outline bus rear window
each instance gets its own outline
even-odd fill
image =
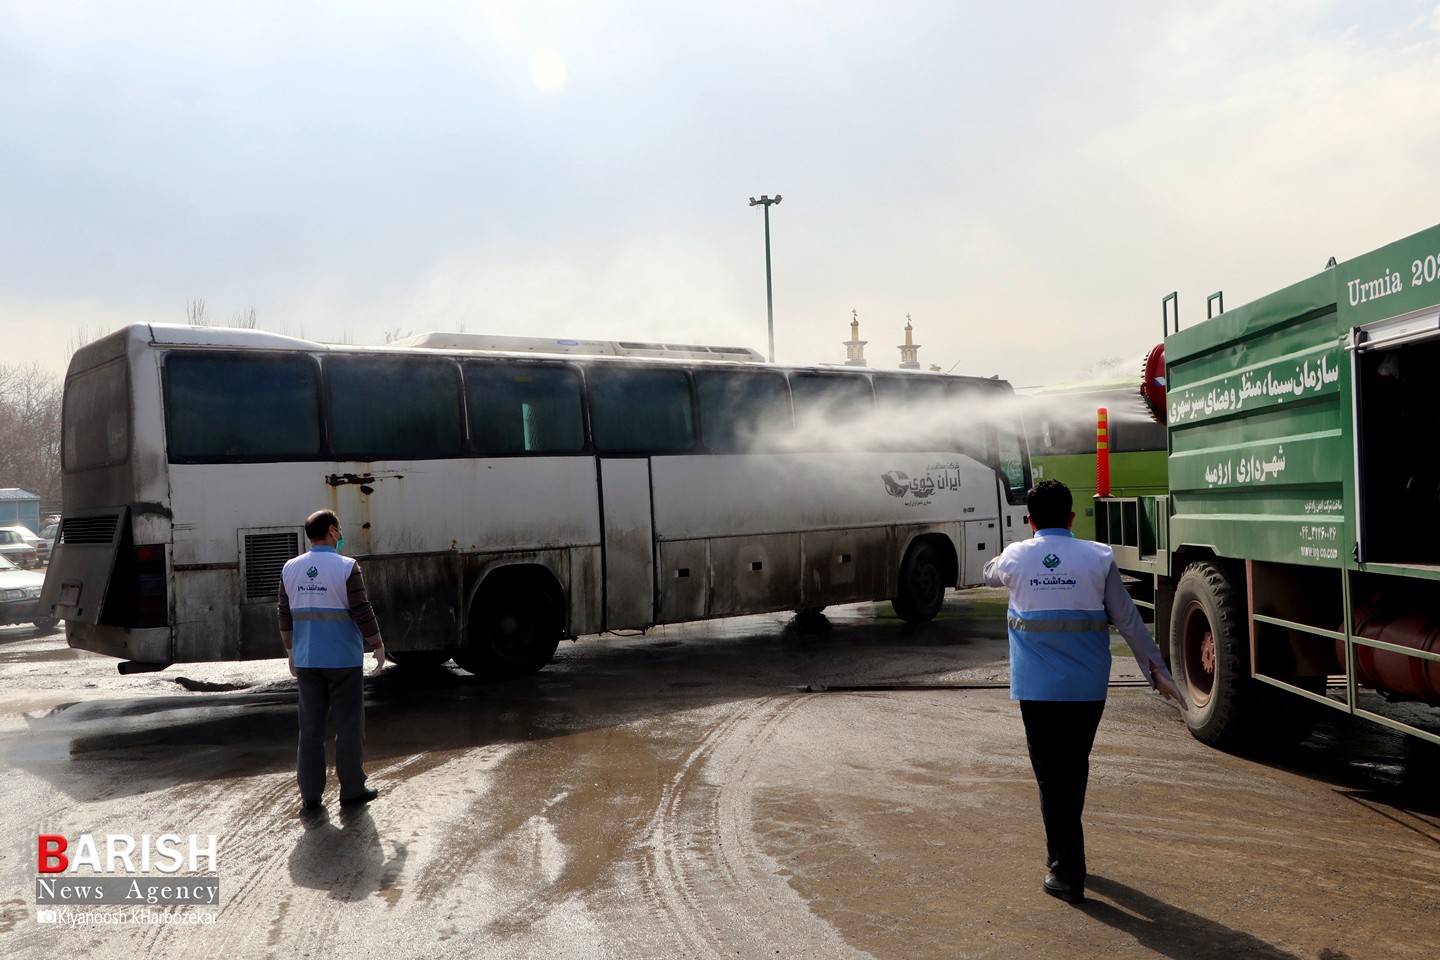
[[[595,443],[601,452],[677,452],[691,449],[694,443],[692,410],[688,379],[684,371],[669,369],[644,370],[596,365],[589,370],[592,424]]]
[[[469,403],[472,438],[478,453],[483,456],[571,453],[584,451],[584,436],[580,381],[577,371],[568,366],[506,363],[467,363],[465,379]]]
[[[458,366],[446,360],[426,358],[333,358],[326,361],[332,448],[337,459],[345,460],[446,458],[462,454],[464,437]]]
[[[63,466],[67,471],[122,463],[127,459],[129,443],[129,394],[125,361],[116,360],[70,378],[65,387],[63,405]]]
[[[319,391],[316,365],[308,356],[272,357],[174,353],[165,362],[165,401],[169,454],[171,461],[190,462],[267,459],[298,459],[316,457],[320,451]]]

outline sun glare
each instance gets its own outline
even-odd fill
[[[563,58],[553,49],[544,48],[536,51],[532,56],[530,62],[530,69],[533,81],[540,89],[549,92],[557,92],[565,87],[568,77],[568,72]]]

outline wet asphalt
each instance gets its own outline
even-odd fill
[[[332,781],[321,814],[300,816],[294,782],[295,688],[281,662],[175,666],[159,674],[119,677],[113,660],[68,650],[61,635],[0,627],[0,957],[194,957],[336,956],[538,958],[878,957],[887,958],[1433,958],[1440,950],[1440,770],[1436,751],[1379,728],[1328,714],[1307,742],[1268,757],[1232,757],[1193,742],[1174,709],[1128,681],[1134,663],[1122,655],[1094,754],[1086,820],[1091,879],[1088,903],[1074,907],[1042,895],[1043,834],[1017,710],[1008,699],[1002,592],[954,595],[932,625],[903,625],[884,603],[831,608],[818,622],[771,615],[653,629],[644,635],[588,637],[564,646],[539,676],[504,684],[482,683],[454,668],[414,672],[392,665],[367,682],[367,770],[382,796],[366,809],[340,809]],[[40,834],[216,834],[221,906],[181,908],[208,923],[38,923],[35,900],[36,838]]]

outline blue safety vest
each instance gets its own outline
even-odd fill
[[[1109,619],[1105,607],[1106,581],[1114,561],[1110,546],[1075,538],[1067,528],[1040,529],[1034,538],[1009,545],[986,572],[1009,589],[1008,624],[1012,700],[1097,701],[1106,699],[1111,666]]]
[[[347,582],[356,560],[337,553],[335,549],[327,546],[312,546],[310,551],[288,561],[282,570],[282,582],[288,598],[293,622],[293,654],[295,667],[318,668],[361,667],[364,659],[364,639],[350,615]]]

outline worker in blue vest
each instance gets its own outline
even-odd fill
[[[1060,481],[1044,480],[1026,494],[1033,538],[1012,544],[984,567],[987,584],[1009,588],[1008,623],[1012,699],[1019,701],[1032,766],[1040,791],[1042,817],[1046,833],[1049,871],[1043,879],[1043,891],[1071,903],[1083,902],[1086,870],[1082,817],[1091,751],[1105,702],[1110,677],[1110,624],[1114,624],[1131,649],[1143,675],[1165,698],[1184,701],[1135,605],[1125,590],[1110,546],[1074,537],[1070,529],[1075,518],[1070,490]]]
[[[366,804],[378,797],[378,791],[367,787],[363,765],[364,722],[363,713],[363,662],[367,648],[374,656],[376,674],[383,667],[386,652],[358,562],[338,553],[344,542],[339,516],[332,510],[319,510],[308,517],[303,528],[312,545],[309,551],[287,562],[282,571],[278,605],[279,628],[291,671],[299,683],[299,746],[297,756],[297,779],[304,812],[319,809],[326,778],[325,746],[327,713],[335,718],[335,763],[342,808]]]

